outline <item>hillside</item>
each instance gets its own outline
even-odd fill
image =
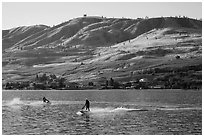
[[[156,81],[163,76],[167,76],[172,72],[173,78],[176,70],[179,74],[181,69],[188,68],[190,72],[186,71],[186,79],[190,80],[194,79],[198,82],[202,81],[202,21],[186,18],[177,18],[171,17],[143,19],[140,18],[136,19],[93,17],[82,17],[76,18],[52,27],[40,25],[25,27],[20,27],[2,31],[2,49],[3,83],[10,81],[33,81],[37,75],[41,73],[54,74],[61,76],[68,82],[77,82],[83,84],[90,82],[100,83],[102,81],[112,78],[117,81],[122,82],[136,81],[143,78]],[[201,66],[201,70],[196,70],[188,66]],[[157,72],[158,68],[161,71]],[[158,85],[159,83],[153,84]]]

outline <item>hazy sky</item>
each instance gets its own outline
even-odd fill
[[[35,2],[37,3],[31,2],[2,2],[2,25],[3,29],[7,29],[19,26],[30,25],[42,24],[52,26],[68,20],[74,18],[79,17],[84,15],[82,14],[87,14],[88,16],[92,16],[96,15],[108,17],[120,17],[135,18],[148,16],[149,17],[173,16],[183,15],[186,16],[200,19],[202,16],[202,2],[166,2],[162,3],[156,2],[95,2],[97,3],[91,2]]]

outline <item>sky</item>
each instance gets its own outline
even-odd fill
[[[42,24],[50,26],[56,25],[69,20],[78,17],[82,17],[85,13],[88,16],[94,16],[115,17],[122,18],[122,17],[135,19],[141,17],[147,17],[145,16],[152,17],[178,16],[180,15],[198,19],[202,18],[202,3],[200,2],[141,2],[2,2],[2,29],[8,29],[16,27],[21,26],[37,25]]]

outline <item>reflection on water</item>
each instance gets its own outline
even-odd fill
[[[201,92],[190,91],[186,92],[167,92],[168,96],[160,91],[156,92],[144,91],[144,93],[132,91],[128,93],[123,91],[114,92],[108,91],[85,91],[77,92],[75,95],[73,91],[69,92],[55,91],[33,92],[7,92],[3,92],[2,113],[2,130],[3,134],[10,134],[19,135],[24,134],[43,135],[47,134],[51,135],[53,134],[58,135],[62,134],[75,135],[106,135],[104,134],[115,135],[121,134],[130,135],[137,135],[146,134],[151,135],[164,134],[189,135],[202,134],[202,109],[201,105],[202,103]],[[91,105],[91,112],[82,116],[79,111],[84,103],[84,97],[90,95]],[[52,103],[50,104],[44,104],[41,100],[41,96],[43,96],[46,94]],[[178,97],[182,97],[183,95],[185,98],[178,99]],[[120,99],[123,95],[124,99]],[[171,99],[175,97],[173,101]]]

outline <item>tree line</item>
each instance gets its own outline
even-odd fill
[[[15,89],[46,90],[54,89],[58,90],[85,89],[150,89],[154,88],[173,89],[201,89],[202,87],[202,64],[197,65],[181,67],[179,68],[173,68],[169,67],[163,68],[150,68],[139,71],[135,74],[136,76],[125,81],[119,79],[109,78],[104,77],[102,80],[89,81],[85,83],[73,82],[68,82],[67,79],[61,76],[57,76],[54,74],[47,74],[45,73],[41,74],[37,74],[34,79],[35,80],[29,81],[24,81],[8,82],[3,84],[3,89]]]

